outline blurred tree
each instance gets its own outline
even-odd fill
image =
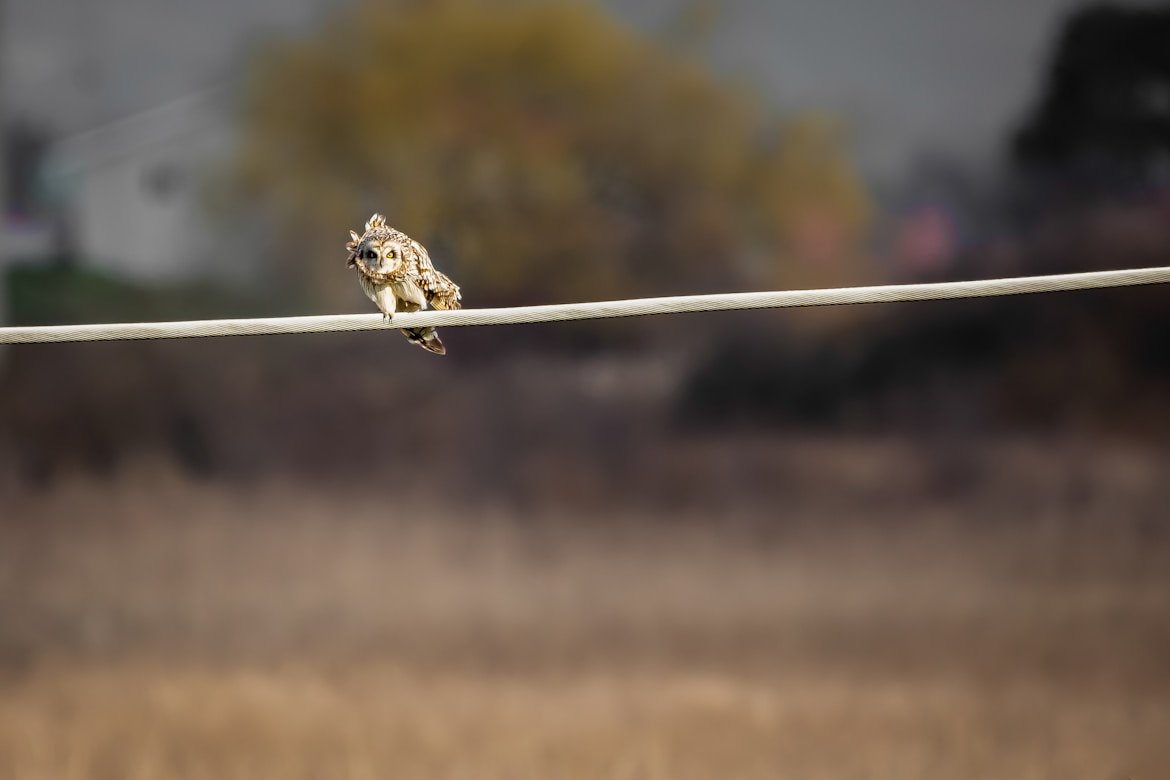
[[[1013,140],[1012,151],[1015,162],[1027,172],[1065,184],[1071,179],[1088,192],[1116,191],[1136,187],[1170,185],[1170,7],[1141,8],[1093,5],[1071,14],[1058,38],[1046,82],[1037,106]]]
[[[667,24],[665,31],[665,39],[674,46],[685,52],[701,49],[707,44],[718,23],[719,17],[719,8],[715,0],[689,0],[676,11]]]
[[[258,56],[246,94],[244,143],[235,167],[237,190],[251,204],[263,204],[285,245],[276,249],[283,262],[304,262],[296,273],[321,294],[342,285],[347,296],[358,287],[339,269],[344,231],[376,210],[429,246],[438,263],[464,286],[471,306],[500,302],[545,302],[640,293],[735,289],[743,247],[777,242],[775,205],[794,189],[781,183],[794,166],[774,163],[766,138],[775,134],[770,120],[749,95],[719,82],[695,59],[673,45],[640,38],[592,3],[495,0],[365,0],[335,16],[310,38],[277,43]]]
[[[776,224],[785,240],[807,256],[827,259],[853,249],[869,227],[870,201],[865,187],[846,150],[839,122],[815,113],[796,117],[784,123],[779,143],[769,162],[770,205],[777,220]]]
[[[783,122],[776,145],[764,163],[767,169],[763,178],[768,187],[761,197],[773,220],[773,230],[783,250],[782,262],[772,262],[765,285],[788,289],[843,286],[870,283],[873,266],[865,248],[873,207],[866,187],[847,151],[841,122],[822,114],[800,114]],[[803,313],[792,321],[792,327],[816,329],[835,328],[863,314],[855,307],[830,307]]]

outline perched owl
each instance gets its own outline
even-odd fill
[[[436,309],[459,309],[461,297],[459,287],[434,268],[427,252],[419,243],[403,233],[387,225],[382,215],[374,214],[367,223],[363,235],[350,231],[351,240],[346,246],[348,252],[347,267],[357,267],[361,288],[375,303],[389,322],[395,312],[417,312],[430,304]],[[445,355],[445,348],[434,327],[402,329],[408,340],[433,353]]]

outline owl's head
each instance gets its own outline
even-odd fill
[[[347,267],[358,267],[360,271],[369,275],[386,275],[395,273],[400,269],[407,240],[402,234],[387,226],[382,215],[374,214],[366,224],[365,233],[359,236],[355,231],[350,231],[351,241],[346,244],[348,252]]]

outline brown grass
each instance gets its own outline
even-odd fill
[[[988,450],[968,466],[982,476],[974,489],[931,491],[917,482],[919,456],[889,444],[802,444],[800,466],[786,466],[794,503],[758,517],[682,514],[520,516],[503,507],[435,505],[369,491],[311,488],[280,481],[249,485],[197,484],[147,469],[110,485],[73,480],[48,495],[9,489],[0,502],[0,778],[587,778],[844,778],[1164,778],[1170,770],[1170,584],[1162,525],[1147,516],[1160,502],[1164,462],[1154,455],[1103,451],[1060,472],[1054,455],[1008,447]]]
[[[129,666],[44,671],[6,690],[0,709],[0,778],[451,777],[496,778],[532,777],[597,778],[819,777],[846,778],[1161,777],[1170,760],[1170,718],[1164,698],[1085,694],[1039,686],[987,689],[969,684],[935,681],[842,681],[824,677],[742,677],[729,673],[609,673],[551,678],[505,677],[461,673],[423,676],[392,666],[364,666],[324,672],[318,669],[198,670]]]

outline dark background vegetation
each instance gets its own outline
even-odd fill
[[[409,776],[818,777],[1154,777],[1166,773],[1168,623],[1170,315],[1167,290],[1154,287],[979,300],[452,330],[441,361],[389,333],[8,347],[0,365],[0,778],[75,776]],[[1170,11],[1161,5],[1073,7],[1052,31],[1033,98],[978,168],[939,158],[896,186],[870,175],[854,150],[865,123],[772,101],[711,65],[706,46],[719,30],[719,4],[687,3],[664,29],[647,34],[593,2],[368,1],[338,6],[307,32],[254,43],[233,94],[241,138],[233,157],[208,170],[206,196],[224,227],[262,226],[243,263],[253,284],[153,283],[101,273],[74,252],[7,270],[8,318],[13,325],[366,311],[341,250],[347,233],[376,209],[427,246],[473,307],[674,294],[976,278],[1170,265]],[[29,124],[9,132],[10,160],[28,160],[48,141]],[[8,164],[9,201],[30,212],[27,166]]]

